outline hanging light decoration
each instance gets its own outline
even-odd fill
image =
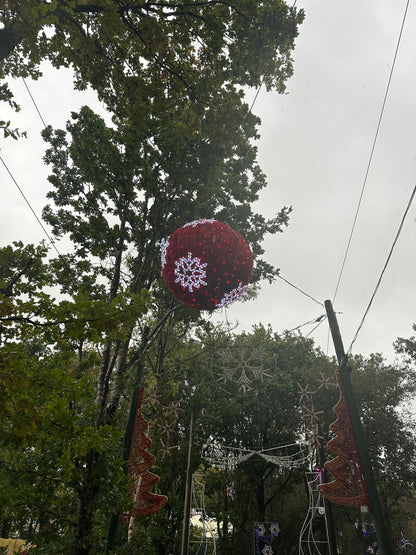
[[[174,296],[184,303],[197,309],[210,310],[225,307],[242,297],[245,293],[252,274],[253,260],[249,246],[242,236],[230,227],[214,219],[201,219],[186,224],[175,231],[169,240],[164,240],[160,243],[162,251],[162,276],[167,286]]]

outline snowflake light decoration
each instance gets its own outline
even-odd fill
[[[255,523],[255,551],[257,555],[273,555],[274,551],[272,547],[272,544],[277,537],[280,531],[280,526],[276,523]],[[266,530],[269,529],[270,533],[268,536]]]
[[[218,304],[217,303],[217,308],[227,307],[231,304],[245,295],[247,290],[247,286],[243,286],[240,282],[237,287],[228,293],[227,292]]]
[[[271,534],[276,536],[278,535],[280,531],[280,527],[279,527],[278,523],[271,523],[270,527],[269,527]]]
[[[258,345],[254,348],[245,344],[242,340],[236,338],[233,344],[219,351],[218,354],[219,358],[218,365],[219,370],[214,377],[215,381],[220,384],[235,383],[238,387],[238,391],[245,393],[253,389],[254,383],[272,377],[265,368],[265,362],[267,351],[266,346]]]
[[[184,303],[194,308],[205,310],[213,310],[227,306],[242,297],[245,293],[252,274],[253,260],[249,246],[240,234],[227,225],[212,219],[200,219],[189,223],[176,230],[169,240],[160,241],[162,252],[162,276],[168,288],[174,296]]]
[[[202,285],[207,285],[203,278],[207,277],[205,269],[207,267],[207,263],[202,264],[199,257],[192,258],[192,253],[188,252],[187,258],[181,257],[179,261],[175,261],[175,267],[174,273],[177,277],[175,283],[180,282],[183,287],[188,289],[192,294],[194,288],[198,289]]]
[[[257,523],[257,528],[259,535],[264,536],[266,533],[266,529],[264,523]]]

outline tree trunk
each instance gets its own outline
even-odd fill
[[[75,555],[89,555],[91,547],[91,535],[96,504],[100,487],[101,473],[100,454],[94,450],[90,450],[87,455],[82,480],[78,490],[78,503],[76,529],[76,546]]]

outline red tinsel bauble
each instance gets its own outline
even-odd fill
[[[242,297],[245,293],[252,274],[253,262],[251,251],[247,243],[240,234],[227,225],[212,219],[202,219],[186,224],[175,231],[170,239],[161,242],[162,254],[162,275],[167,286],[174,296],[184,303],[197,309],[210,310],[227,306]]]

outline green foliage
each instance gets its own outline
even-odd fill
[[[299,26],[303,20],[303,11],[290,7],[281,0],[271,0],[263,4],[252,0],[188,2],[118,2],[114,0],[101,0],[92,4],[81,0],[57,1],[35,4],[28,0],[18,3],[6,1],[2,13],[4,27],[0,32],[0,78],[27,76],[38,77],[40,63],[47,58],[56,67],[74,67],[76,87],[83,89],[90,85],[97,91],[99,97],[116,117],[133,121],[136,128],[146,130],[145,116],[162,107],[174,116],[176,110],[185,100],[191,106],[194,118],[208,106],[218,105],[221,98],[235,99],[236,87],[258,87],[261,83],[282,93],[293,70],[291,55]],[[0,98],[9,100],[5,93]]]
[[[252,523],[256,521],[276,521],[280,524],[279,547],[284,553],[297,553],[300,528],[307,513],[307,501],[304,468],[297,470],[280,470],[262,459],[250,458],[231,471],[225,472],[213,468],[200,457],[202,446],[208,439],[215,439],[219,444],[257,450],[266,449],[305,437],[305,421],[301,410],[299,386],[313,388],[323,379],[335,377],[335,363],[313,347],[311,340],[295,335],[278,336],[269,329],[258,327],[251,332],[236,336],[223,329],[202,331],[182,341],[180,331],[154,346],[148,357],[147,392],[151,400],[145,404],[145,413],[151,425],[152,451],[157,457],[156,471],[161,477],[159,487],[169,498],[167,509],[153,518],[164,523],[164,534],[153,540],[153,546],[163,543],[166,552],[178,552],[181,533],[173,533],[172,528],[180,531],[185,487],[184,482],[190,413],[191,406],[196,416],[192,469],[205,475],[205,503],[207,514],[218,522],[221,533],[217,542],[217,552],[248,552],[252,539]],[[392,524],[395,541],[399,539],[402,531],[413,542],[411,503],[415,476],[415,453],[413,429],[402,410],[402,402],[414,393],[414,379],[407,366],[386,364],[378,354],[368,358],[356,357],[352,360],[354,386],[360,403],[366,435],[386,515]],[[237,383],[217,381],[224,359],[220,353],[234,344],[255,352],[264,351],[263,362],[267,375],[253,379],[253,387],[244,394]],[[335,506],[335,529],[341,546],[360,550],[366,541],[362,526],[369,530],[372,526],[370,518],[362,520],[356,508]],[[339,395],[337,389],[322,387],[314,397],[315,407],[320,413],[321,436],[330,439],[329,424],[336,419],[332,409]],[[226,486],[234,482],[235,501],[226,496]],[[324,520],[316,521],[318,536],[325,538]],[[223,534],[223,522],[232,523],[232,532]],[[177,421],[173,416],[171,402],[178,404]],[[311,457],[309,471],[319,464],[315,457]],[[334,458],[334,453],[326,452],[326,460]],[[151,533],[145,520],[142,527]]]
[[[395,349],[396,353],[402,356],[407,364],[416,364],[416,337],[413,336],[409,338],[399,338],[395,343]],[[414,324],[413,329],[416,333],[416,324]]]

